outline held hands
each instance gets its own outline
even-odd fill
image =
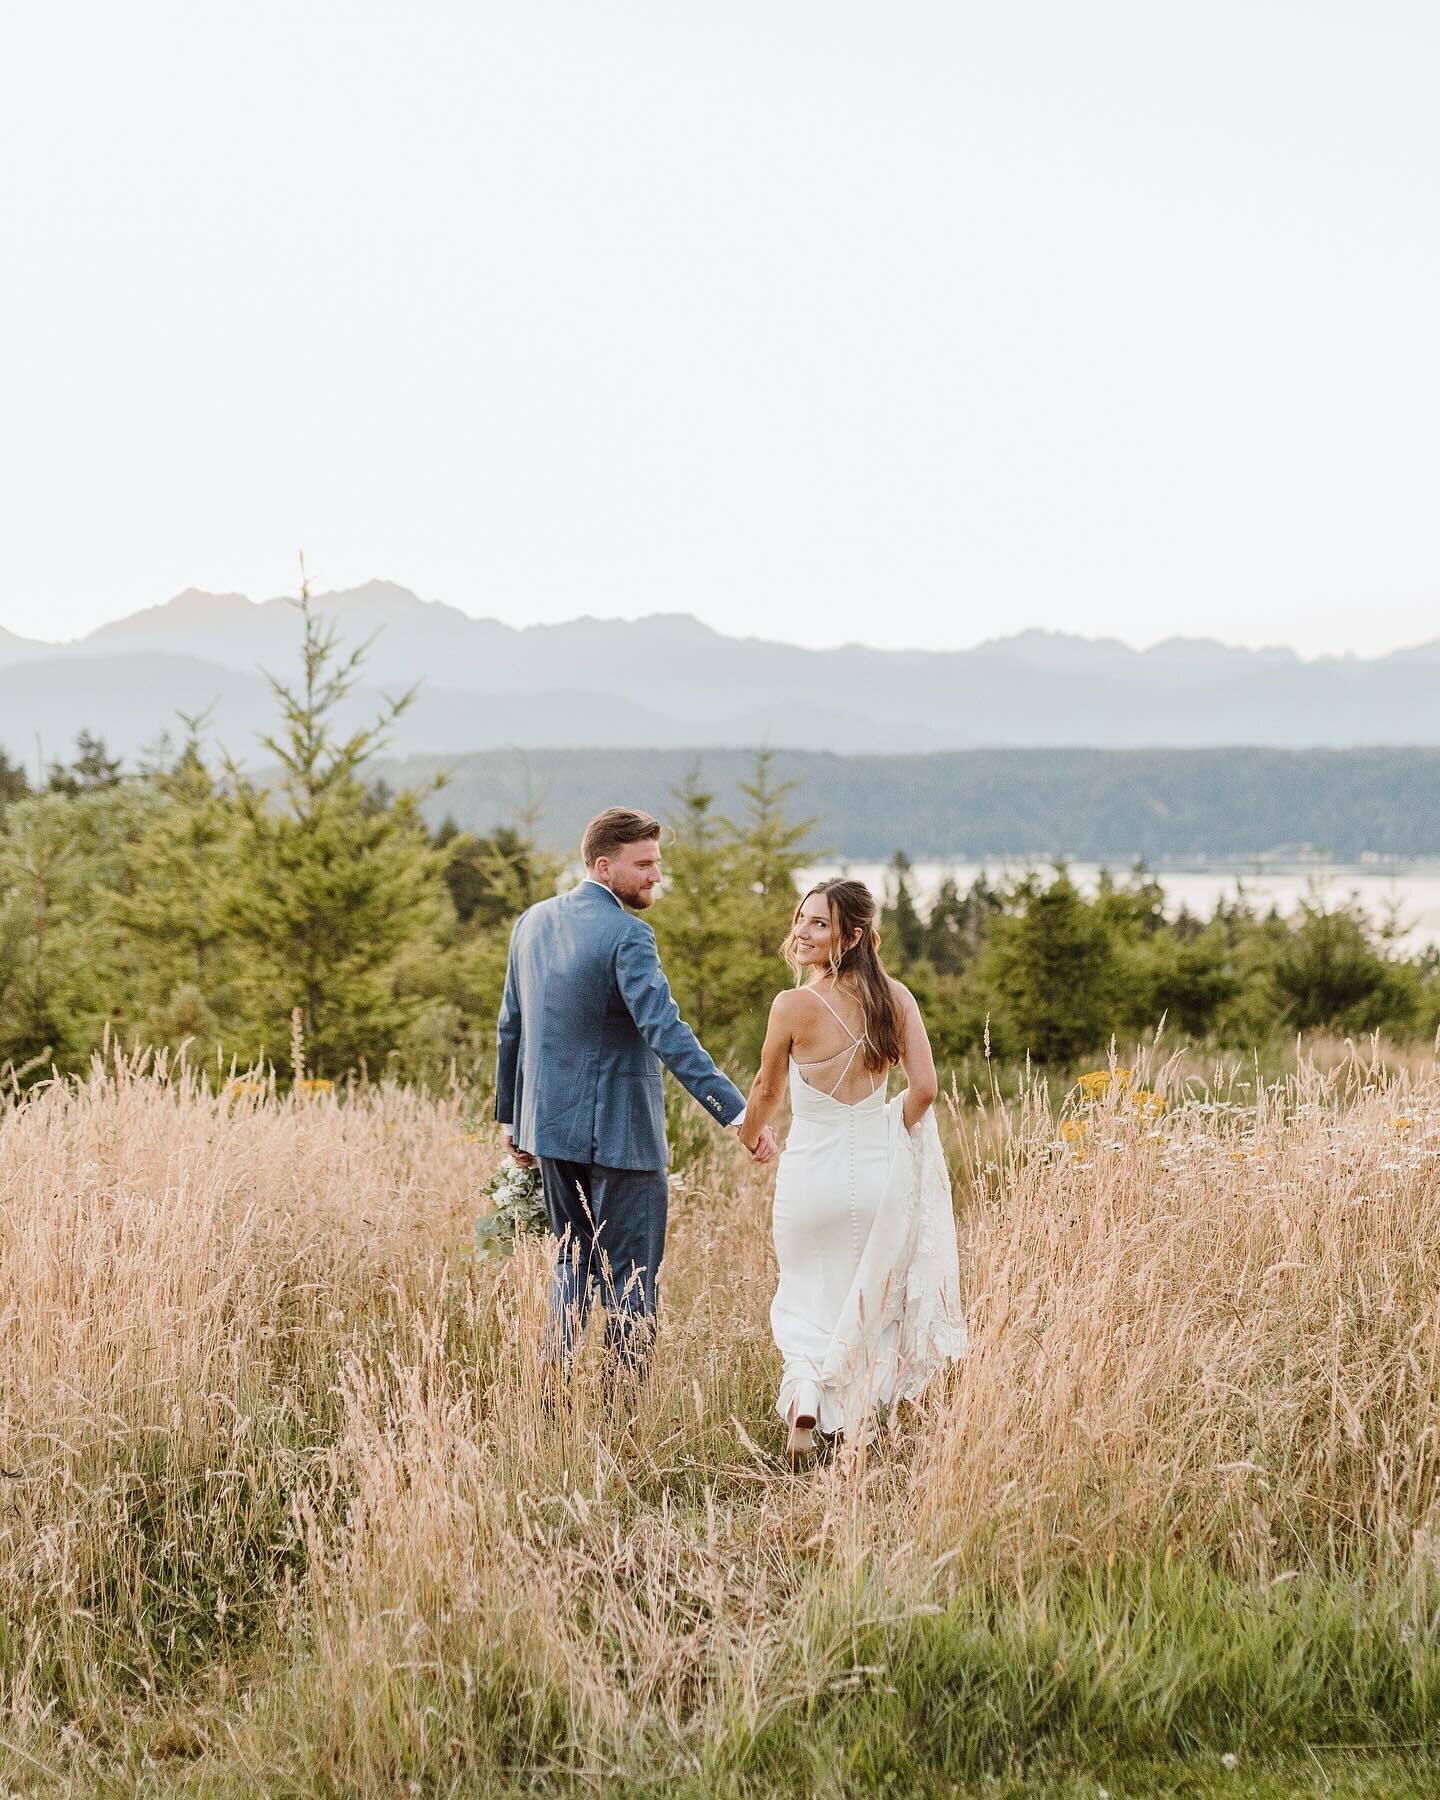
[[[773,1128],[767,1124],[761,1131],[756,1142],[751,1144],[742,1140],[756,1162],[761,1165],[768,1164],[777,1155],[777,1144]]]

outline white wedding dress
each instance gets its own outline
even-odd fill
[[[823,1062],[790,1064],[791,1129],[777,1166],[773,1230],[780,1280],[771,1309],[772,1329],[785,1366],[776,1409],[787,1420],[798,1391],[814,1384],[820,1430],[868,1437],[878,1409],[917,1397],[936,1370],[964,1354],[967,1338],[960,1298],[957,1239],[950,1187],[933,1108],[910,1133],[903,1127],[903,1096],[886,1103],[884,1073],[858,1101],[838,1099],[863,1047],[823,994],[815,993],[846,1033],[847,1045]]]

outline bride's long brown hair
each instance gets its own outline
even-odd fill
[[[879,954],[881,940],[874,897],[862,882],[841,878],[818,883],[799,900],[781,953],[800,985],[805,978],[806,968],[797,960],[794,948],[795,929],[806,901],[818,895],[827,900],[831,931],[830,975],[838,982],[843,978],[850,984],[861,1004],[864,1024],[863,1063],[873,1073],[901,1061],[903,1033],[901,1012]]]

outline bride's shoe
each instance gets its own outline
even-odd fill
[[[807,1382],[798,1386],[789,1414],[789,1427],[786,1450],[793,1464],[816,1451],[815,1431],[818,1424],[819,1404],[819,1393],[815,1384]]]

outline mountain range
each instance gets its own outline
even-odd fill
[[[447,755],[500,747],[597,749],[768,746],[869,754],[1013,746],[1123,747],[1440,745],[1440,639],[1383,657],[1302,659],[1289,648],[1244,650],[1203,638],[1173,638],[1140,652],[1116,640],[1029,630],[961,651],[888,651],[857,645],[826,649],[723,635],[684,613],[517,628],[423,599],[395,583],[375,582],[315,597],[316,611],[334,618],[347,648],[370,639],[361,684],[344,705],[345,722],[371,715],[380,696],[419,684],[419,693],[393,734],[395,752]],[[129,758],[185,713],[210,712],[209,736],[242,756],[275,718],[264,670],[291,680],[298,670],[299,620],[293,601],[187,591],[61,645],[0,629],[0,747],[27,760],[63,749],[83,727]]]

